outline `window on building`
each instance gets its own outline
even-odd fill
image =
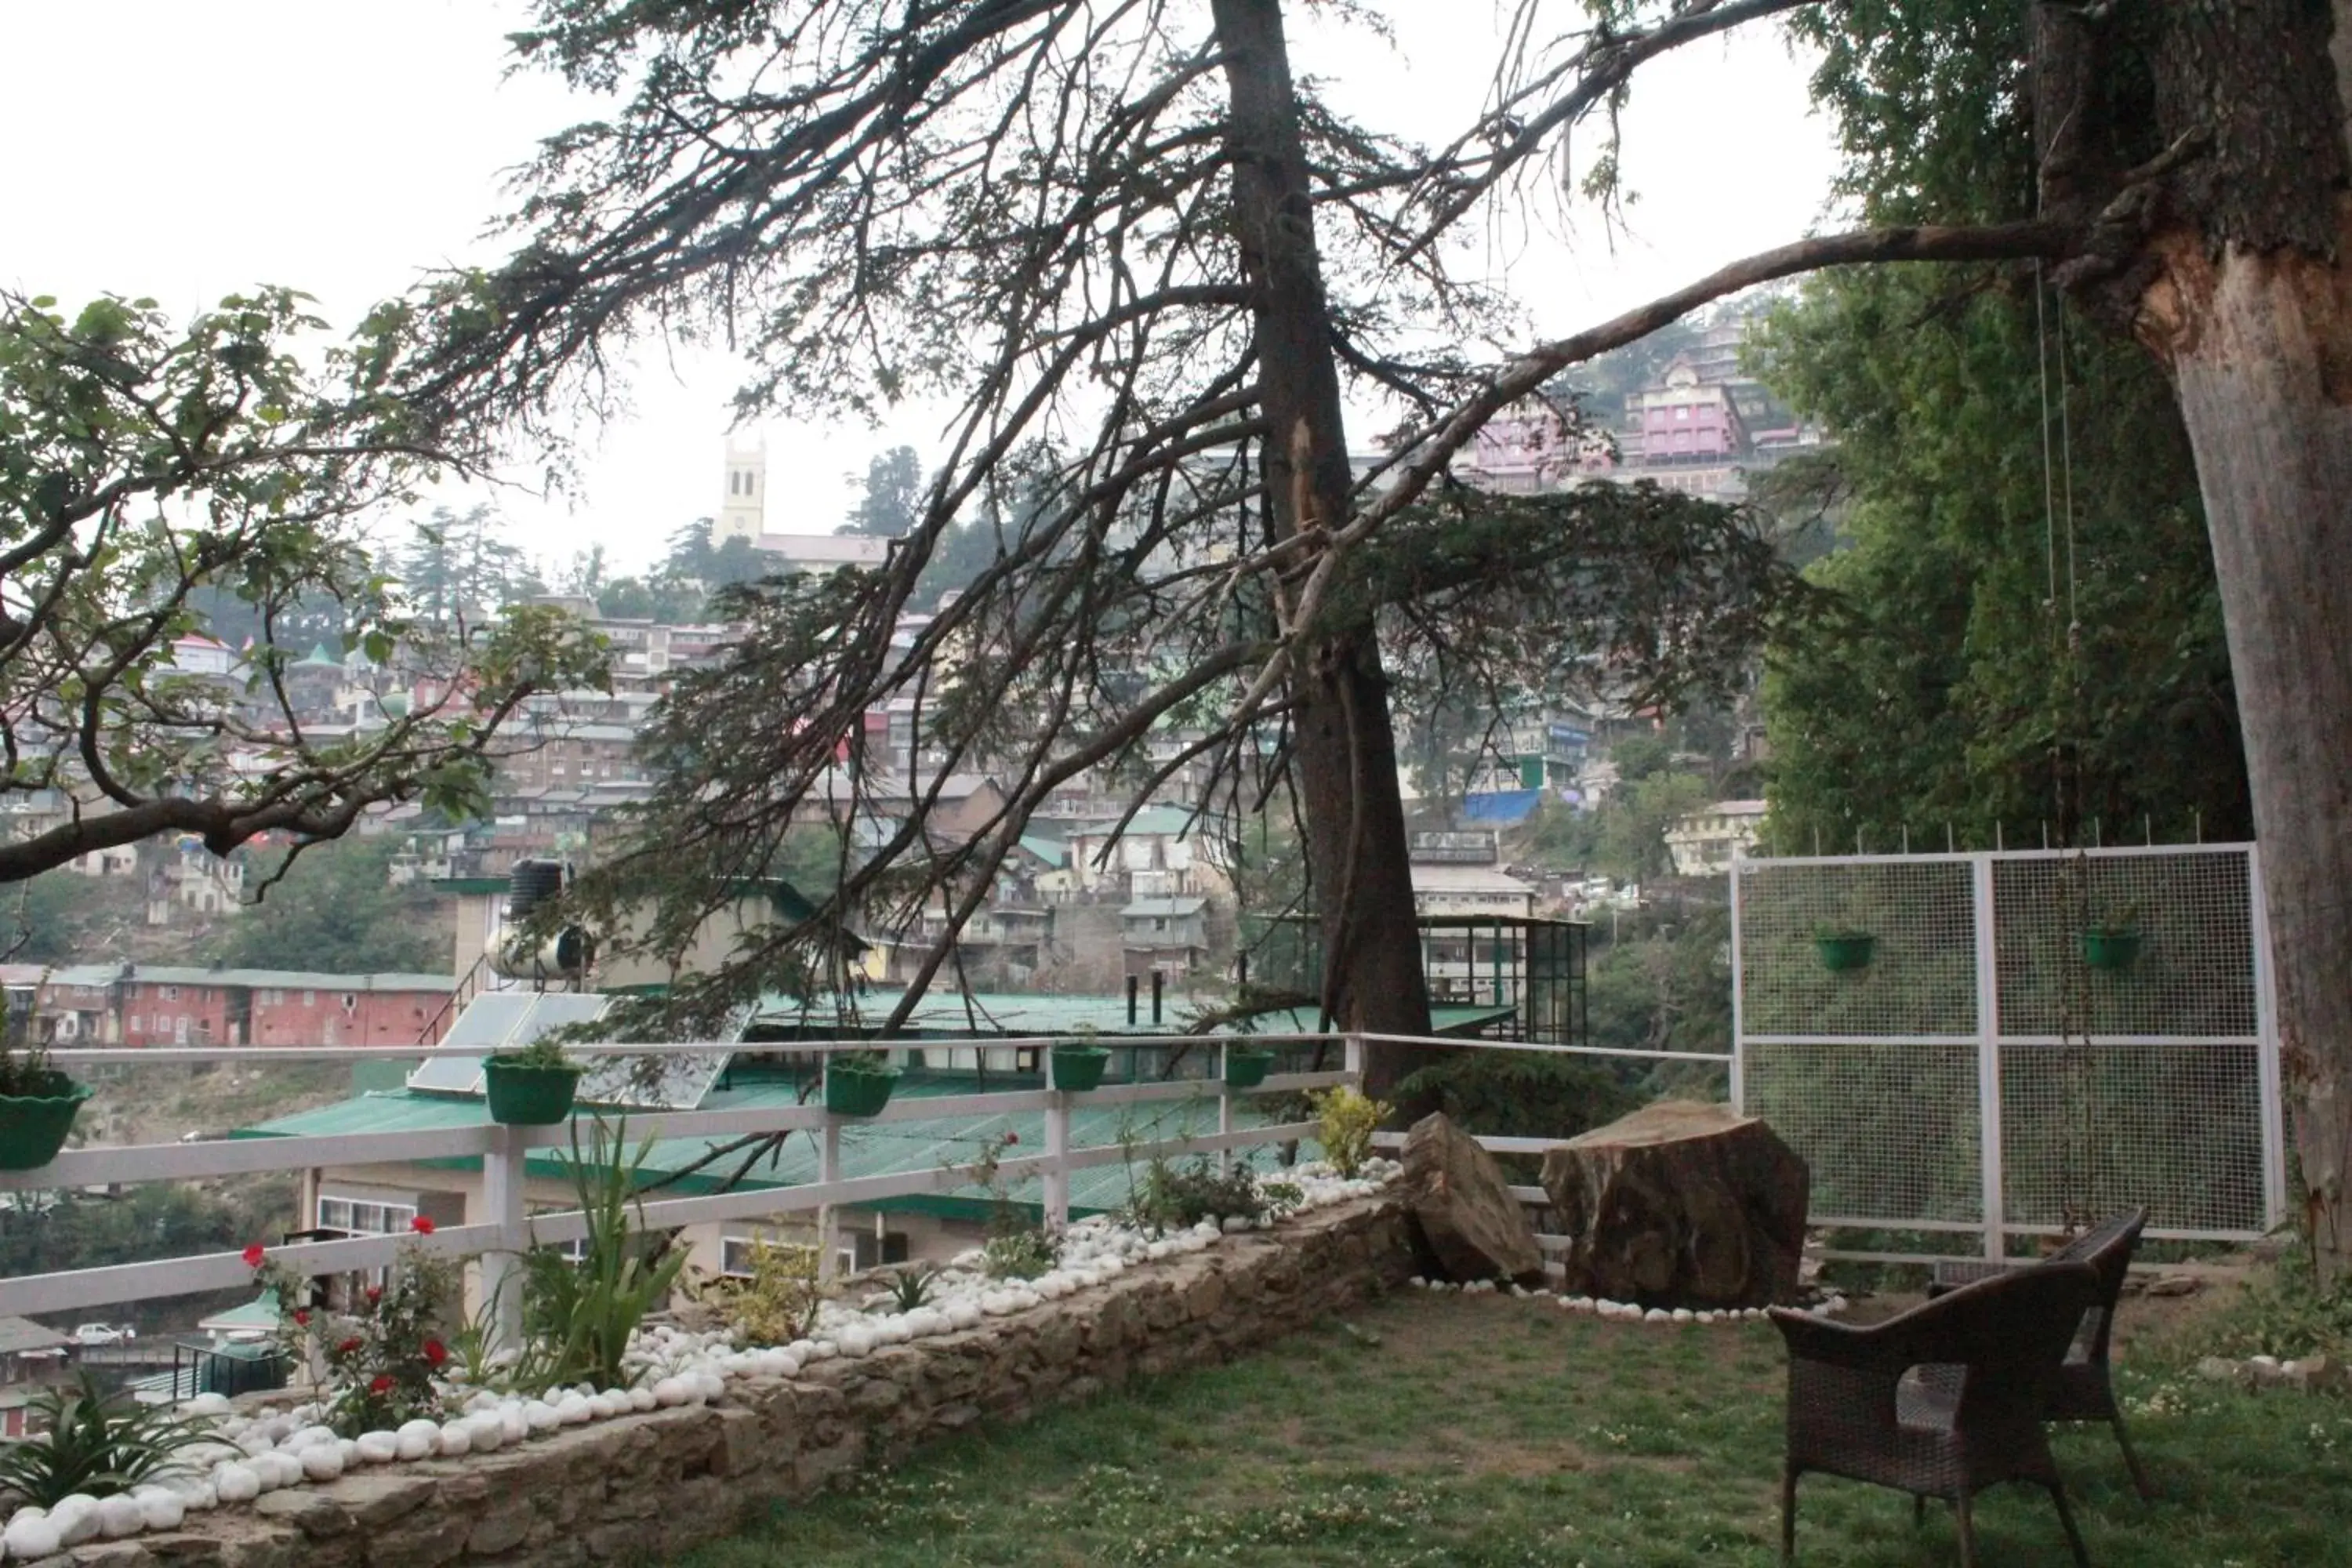
[[[1690,405],[1678,405],[1675,407],[1674,416],[1677,422],[1687,422],[1692,417],[1692,410]]]
[[[302,994],[302,1005],[307,1007],[314,1005],[316,998],[314,990],[305,989]]]
[[[180,988],[175,985],[165,985],[161,988],[161,996],[163,1000],[169,1002],[178,1000],[180,996]]]
[[[130,1015],[126,1021],[126,1031],[136,1033],[143,1028],[142,1015]]]

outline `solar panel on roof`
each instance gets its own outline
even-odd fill
[[[486,1055],[498,1050],[520,1048],[541,1034],[564,1024],[593,1020],[608,1005],[611,998],[592,993],[484,992],[468,1004],[440,1043],[445,1047],[477,1047]],[[428,1058],[407,1077],[408,1089],[436,1092],[473,1094],[482,1092],[481,1057]]]
[[[670,1110],[697,1110],[731,1058],[731,1049],[676,1055],[597,1058],[581,1082],[576,1098],[584,1103]],[[740,1040],[751,1019],[751,1010],[744,1009],[730,1016],[720,1036],[730,1043]]]

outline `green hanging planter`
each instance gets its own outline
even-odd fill
[[[1110,1055],[1107,1048],[1082,1045],[1056,1045],[1051,1051],[1051,1084],[1057,1090],[1081,1092],[1097,1089],[1101,1084]]]
[[[2116,971],[2130,967],[2137,956],[2143,938],[2138,931],[2131,929],[2086,930],[2081,935],[2081,949],[2085,965],[2095,969]]]
[[[1228,1087],[1238,1089],[1252,1089],[1263,1083],[1274,1062],[1274,1052],[1255,1047],[1229,1047],[1225,1054],[1223,1080]]]
[[[866,1118],[879,1113],[887,1104],[901,1073],[899,1068],[873,1063],[835,1061],[827,1068],[824,1082],[824,1108],[833,1115]]]
[[[1825,970],[1841,973],[1854,971],[1868,967],[1874,958],[1875,936],[1855,931],[1821,932],[1813,938],[1819,960]]]
[[[486,1097],[492,1121],[505,1125],[549,1125],[563,1121],[572,1112],[576,1089],[584,1069],[577,1067],[525,1065],[491,1057],[484,1062]]]
[[[37,1169],[49,1163],[62,1147],[82,1102],[89,1097],[91,1089],[53,1070],[46,1074],[45,1092],[28,1096],[0,1096],[0,1170],[17,1171]]]

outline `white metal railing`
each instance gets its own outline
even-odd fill
[[[1428,1049],[1490,1049],[1725,1064],[1728,1056],[1411,1036],[1269,1033],[1265,1035],[1106,1037],[1093,1042],[1121,1051],[1216,1048],[1215,1076],[1110,1083],[1082,1094],[1031,1088],[896,1099],[874,1117],[835,1117],[818,1100],[797,1105],[703,1110],[611,1110],[630,1141],[808,1132],[819,1148],[815,1182],[643,1201],[641,1224],[656,1229],[814,1212],[828,1265],[839,1207],[950,1191],[984,1179],[981,1162],[958,1162],[866,1177],[841,1173],[842,1127],[1024,1114],[1043,1115],[1045,1133],[1040,1152],[997,1159],[992,1169],[1007,1184],[1040,1179],[1046,1224],[1066,1224],[1072,1173],[1128,1161],[1265,1146],[1314,1136],[1311,1121],[1241,1125],[1235,1111],[1251,1098],[1362,1083],[1364,1047],[1374,1043]],[[268,1248],[271,1259],[304,1274],[331,1275],[387,1268],[406,1247],[480,1261],[480,1299],[498,1303],[497,1339],[519,1335],[520,1289],[504,1288],[530,1247],[578,1240],[587,1233],[582,1211],[529,1212],[525,1163],[530,1150],[571,1145],[572,1127],[483,1125],[323,1136],[266,1136],[68,1150],[40,1170],[0,1173],[0,1191],[84,1188],[466,1158],[482,1161],[482,1218],[415,1233],[292,1243]],[[56,1313],[247,1286],[254,1269],[232,1251],[0,1279],[0,1315]],[[237,1065],[479,1058],[479,1047],[372,1046],[325,1047],[109,1047],[56,1050],[52,1059],[61,1070],[106,1066]],[[815,1056],[947,1049],[1046,1049],[1070,1036],[989,1037],[919,1041],[826,1040],[747,1047],[706,1042],[569,1046],[576,1058],[689,1056],[725,1051]],[[1143,1105],[1214,1099],[1216,1129],[1109,1144],[1072,1145],[1071,1113],[1077,1105]],[[1257,1087],[1237,1090],[1223,1083],[1223,1056],[1232,1047],[1338,1046],[1341,1062],[1329,1070],[1271,1074]],[[1484,1137],[1481,1143],[1502,1152],[1540,1152],[1557,1140]],[[1543,1204],[1539,1188],[1513,1189],[1525,1203]],[[1564,1238],[1543,1237],[1548,1252],[1563,1249]]]
[[[814,1103],[712,1110],[615,1110],[630,1142],[807,1131],[819,1145],[816,1182],[643,1202],[642,1224],[656,1228],[814,1212],[829,1244],[838,1206],[947,1191],[982,1180],[983,1166],[971,1161],[858,1178],[841,1174],[840,1135],[845,1121],[873,1125],[1039,1112],[1045,1126],[1040,1152],[997,1160],[993,1170],[1007,1184],[1040,1178],[1047,1225],[1067,1223],[1070,1173],[1127,1160],[1238,1149],[1312,1137],[1312,1121],[1236,1125],[1236,1104],[1250,1098],[1361,1082],[1361,1042],[1343,1036],[1260,1035],[1217,1037],[1118,1037],[1118,1049],[1217,1048],[1217,1077],[1108,1084],[1083,1094],[1028,1089],[896,1100],[874,1117],[842,1118]],[[68,1150],[40,1170],[0,1173],[0,1191],[83,1188],[478,1157],[487,1219],[412,1234],[293,1243],[268,1248],[271,1258],[299,1271],[321,1276],[385,1268],[407,1247],[482,1263],[481,1299],[499,1303],[498,1338],[519,1335],[520,1290],[502,1288],[530,1247],[581,1239],[587,1230],[581,1210],[530,1215],[525,1197],[529,1151],[571,1144],[571,1126],[481,1126],[317,1136],[255,1137]],[[240,1287],[254,1276],[242,1253],[217,1253],[30,1276],[0,1281],[0,1315],[59,1312]],[[479,1058],[478,1047],[204,1047],[58,1049],[51,1058],[61,1070],[122,1065],[159,1066]],[[1116,1144],[1072,1146],[1069,1123],[1074,1104],[1129,1105],[1192,1100],[1215,1097],[1217,1130]],[[1333,1070],[1274,1074],[1249,1089],[1224,1085],[1223,1054],[1227,1048],[1320,1043],[1339,1046],[1343,1063]],[[860,1040],[789,1042],[770,1047],[778,1054],[817,1055],[950,1048],[1047,1048],[1070,1037],[1040,1036],[911,1042]],[[579,1045],[567,1049],[579,1058],[694,1055],[744,1047],[698,1043]]]

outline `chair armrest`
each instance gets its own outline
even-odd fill
[[[1792,1362],[1810,1362],[1898,1377],[1919,1360],[1902,1331],[1903,1318],[1867,1327],[1856,1327],[1783,1307],[1769,1308],[1769,1318],[1781,1332]]]

